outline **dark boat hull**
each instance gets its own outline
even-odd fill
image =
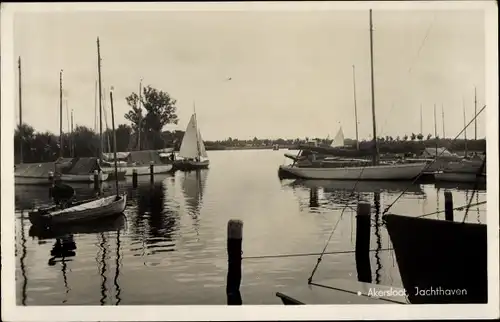
[[[482,224],[476,224],[393,215],[385,215],[385,222],[395,253],[402,281],[410,302],[416,304],[487,303],[487,283],[487,226]]]
[[[181,171],[193,171],[197,170],[208,169],[209,167],[209,162],[208,160],[202,161],[198,161],[182,160],[178,160],[173,163],[173,170],[176,171],[176,170]]]

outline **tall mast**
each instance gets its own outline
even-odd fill
[[[436,144],[435,148],[436,150],[436,156],[437,158],[438,151],[438,147],[437,130],[437,126],[436,109],[436,104],[434,104],[434,133]]]
[[[474,109],[475,107],[474,114],[475,112],[474,125],[475,129],[474,130],[474,139],[477,140],[477,102],[476,87],[474,87]]]
[[[373,156],[373,165],[378,165],[378,150],[377,139],[376,128],[375,105],[374,83],[373,52],[373,35],[372,12],[372,8],[369,12],[370,28],[370,53],[371,75],[371,95],[372,105],[373,139],[373,149],[374,147]]]
[[[356,145],[358,151],[359,149],[359,145],[358,126],[357,108],[356,91],[355,70],[355,66],[354,65],[352,66],[353,70],[353,87],[354,103],[355,121],[356,139]]]
[[[445,133],[445,117],[444,110],[444,106],[442,103],[442,119],[443,135],[443,139],[445,139],[446,138]]]
[[[111,116],[113,136],[113,147],[114,159],[115,177],[116,195],[119,196],[119,192],[118,177],[117,173],[118,171],[117,165],[116,138],[115,128],[114,117],[113,96],[113,87],[111,87],[110,92],[110,94]]]
[[[70,128],[71,134],[71,156],[74,157],[74,147],[73,132],[74,128],[73,127],[73,110],[71,110],[71,130]]]
[[[102,92],[101,71],[101,65],[100,48],[99,37],[97,37],[97,42],[98,64],[98,91],[99,113],[99,138],[100,142],[99,149],[99,156],[97,157],[101,158],[102,157],[103,149],[102,128]]]
[[[21,69],[21,58],[19,55],[18,62],[18,90],[19,113],[19,134],[21,139],[20,142],[20,162],[22,165],[23,161],[23,137],[22,116],[22,92]]]
[[[60,139],[60,156],[62,159],[63,155],[63,142],[62,119],[63,106],[62,99],[62,76],[63,70],[61,70],[60,73],[60,91],[59,95],[60,105],[60,112],[59,110],[60,116]]]
[[[138,105],[138,107],[141,112],[138,127],[138,144],[137,149],[140,150],[141,150],[141,140],[142,122],[142,110],[141,106],[142,84],[142,78],[141,78],[139,86]]]
[[[467,148],[467,135],[466,118],[466,113],[465,102],[464,98],[462,98],[463,104],[463,118],[464,134],[464,138],[465,144],[464,142],[465,151],[465,155],[466,157],[468,153]]]
[[[420,104],[420,132],[423,136],[423,117],[422,104]]]
[[[95,84],[95,90],[94,105],[95,109],[94,120],[94,131],[97,131],[97,125],[98,113],[97,108],[98,104],[97,100],[98,96],[97,98],[98,81],[96,79]]]

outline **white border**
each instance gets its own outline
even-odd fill
[[[498,32],[497,7],[495,1],[381,2],[308,2],[286,2],[203,3],[59,3],[1,4],[1,145],[2,149],[1,172],[2,284],[2,320],[17,321],[111,321],[214,320],[275,320],[284,319],[293,320],[368,319],[491,318],[499,318],[499,282],[498,176],[498,76]],[[486,69],[487,138],[488,201],[487,205],[488,221],[488,243],[489,305],[361,305],[287,306],[279,305],[227,307],[223,306],[128,306],[112,307],[58,306],[28,307],[16,306],[14,242],[15,229],[13,183],[13,143],[14,117],[15,87],[15,67],[13,53],[13,15],[14,11],[97,10],[143,11],[156,10],[309,10],[369,10],[418,10],[485,9],[486,49]]]

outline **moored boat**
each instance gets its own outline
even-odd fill
[[[388,214],[384,218],[393,247],[404,287],[407,291],[410,303],[417,304],[488,303],[487,252],[487,226],[483,224],[448,221]]]
[[[150,167],[153,163],[153,174],[163,174],[171,172],[173,168],[173,164],[163,162],[159,152],[154,150],[144,150],[142,151],[117,152],[117,158],[118,172],[123,174],[118,174],[121,176],[128,177],[133,175],[134,171],[140,176],[150,174]],[[103,153],[103,159],[100,163],[104,173],[114,173],[113,160],[113,153]]]
[[[194,112],[188,124],[182,140],[178,156],[181,158],[174,161],[174,169],[177,170],[186,171],[202,169],[208,169],[209,165],[209,160],[201,134],[197,123],[196,112]]]

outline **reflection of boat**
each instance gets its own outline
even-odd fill
[[[188,124],[182,140],[178,155],[181,159],[175,161],[174,164],[175,169],[185,171],[201,169],[207,169],[209,166],[209,159],[198,126],[196,116],[196,112],[194,112]]]
[[[99,221],[99,226],[94,223],[82,223],[69,226],[61,227],[54,226],[52,227],[42,227],[34,225],[31,226],[29,232],[29,236],[33,237],[37,237],[39,239],[49,239],[58,238],[65,235],[70,234],[91,234],[103,232],[114,231],[120,230],[124,227],[126,219],[123,214],[118,214],[115,216],[109,217]]]
[[[185,173],[182,183],[182,186],[187,206],[191,215],[195,216],[199,213],[200,205],[201,205],[208,172],[200,170],[201,171],[196,171]]]
[[[404,192],[402,191],[418,193],[423,192],[419,184],[415,184],[410,181],[358,181],[326,180],[308,180],[298,179],[289,184],[293,186],[302,186],[310,189],[323,188],[323,191],[328,192],[332,192],[341,190],[361,192],[380,192],[384,191],[395,192]]]
[[[471,182],[460,182],[440,181],[436,181],[434,185],[438,189],[448,189],[467,190],[471,190],[486,191],[486,184],[484,183],[478,183],[478,184]]]
[[[434,174],[436,181],[459,182],[471,183],[476,182],[480,183],[485,184],[486,180],[486,160],[464,160],[460,162],[449,163],[447,167],[441,172]]]
[[[467,223],[394,215],[386,215],[384,219],[395,253],[404,288],[408,291],[410,303],[423,304],[468,303],[487,303],[487,288],[488,284],[487,271],[487,227],[483,224]],[[417,287],[420,293],[416,294]],[[426,292],[425,296],[422,292]]]

